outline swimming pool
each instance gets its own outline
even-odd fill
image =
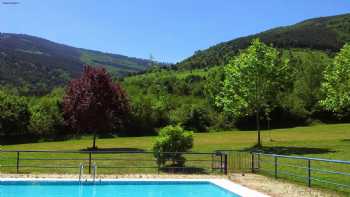
[[[80,183],[75,180],[46,180],[7,179],[5,180],[0,180],[0,197],[32,197],[36,196],[45,197],[107,197],[111,196],[126,197],[195,197],[230,197],[257,196],[258,193],[254,194],[254,191],[247,189],[244,194],[243,192],[236,189],[238,193],[231,188],[227,188],[227,184],[232,183],[226,180],[144,180],[101,180],[94,182],[88,181]]]

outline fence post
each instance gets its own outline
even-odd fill
[[[213,174],[214,168],[214,153],[212,153],[211,156],[211,171]]]
[[[228,156],[226,152],[224,155],[224,174],[227,175],[228,173],[228,164],[227,166],[228,162]]]
[[[251,156],[251,162],[252,160],[251,165],[251,169],[252,173],[255,173],[255,168],[254,170],[255,167],[254,162],[255,156],[254,158],[254,154],[252,151]]]
[[[93,152],[89,151],[89,174],[91,174],[91,163],[92,157],[92,153]]]
[[[157,154],[157,162],[158,170],[158,174],[160,174],[160,151],[158,151]]]
[[[20,155],[19,157],[20,154],[18,150],[17,152],[17,156],[16,169],[17,175],[19,172],[19,167]]]
[[[275,173],[275,177],[277,180],[278,176],[278,162],[277,158],[278,158],[275,154],[274,156],[274,161]]]
[[[311,161],[312,160],[308,159],[308,187],[311,187]]]
[[[222,158],[223,154],[222,151],[221,153],[220,151],[220,172],[223,173],[223,156]]]

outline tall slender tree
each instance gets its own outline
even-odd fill
[[[262,111],[262,109],[270,107],[276,100],[277,93],[284,87],[283,85],[287,80],[286,70],[288,61],[283,61],[277,50],[272,47],[266,45],[258,39],[254,39],[248,48],[230,61],[224,68],[225,75],[221,92],[216,96],[215,101],[216,105],[235,117],[245,116],[249,114],[255,113],[256,117],[257,139],[257,145],[261,147],[260,122],[260,118]]]
[[[64,98],[64,116],[66,124],[80,132],[86,132],[94,134],[93,140],[92,149],[96,149],[96,140],[97,134],[110,131],[115,127],[122,127],[126,120],[130,111],[130,108],[126,94],[118,83],[113,83],[110,77],[104,68],[95,68],[88,66],[86,66],[82,75],[81,78],[77,79],[71,81],[66,91],[66,94]]]

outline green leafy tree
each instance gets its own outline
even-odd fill
[[[15,96],[16,95],[7,94],[6,92],[0,91],[0,133],[1,135],[10,136],[22,135],[26,133],[27,131],[27,127],[29,123],[30,116],[30,112],[29,112],[27,99],[23,97]]]
[[[185,131],[184,129],[179,126],[166,126],[160,130],[159,135],[157,138],[153,148],[155,156],[157,160],[157,163],[161,165],[165,165],[167,161],[172,161],[172,166],[183,166],[185,162],[185,158],[183,157],[182,153],[190,150],[193,146],[193,133],[189,131]]]
[[[30,107],[31,116],[30,121],[30,128],[31,132],[44,136],[50,137],[53,135],[59,134],[63,130],[64,126],[64,122],[62,109],[63,95],[64,94],[63,89],[56,89],[49,95],[40,98],[36,101]]]
[[[327,109],[337,112],[341,112],[347,109],[350,105],[350,43],[346,44],[336,56],[334,60],[333,64],[326,67],[324,74],[324,81],[321,88],[322,92],[325,94],[325,98],[319,103]]]
[[[231,114],[236,117],[246,116],[252,113],[256,113],[257,139],[257,145],[261,147],[260,122],[261,111],[265,108],[269,108],[275,101],[279,90],[284,88],[283,84],[287,81],[286,73],[287,67],[287,61],[282,61],[277,50],[272,47],[268,46],[256,39],[254,39],[246,51],[242,52],[236,57],[231,60],[230,63],[225,66],[225,78],[223,82],[222,90],[220,94],[218,94],[215,101],[218,107],[222,108],[225,112]]]
[[[211,120],[209,116],[209,110],[201,106],[194,105],[193,104],[189,110],[189,113],[187,114],[183,123],[182,123],[185,128],[186,129],[187,129],[199,132],[206,132],[211,123]]]
[[[307,49],[294,49],[290,50],[284,50],[283,54],[287,56],[289,60],[289,66],[293,71],[288,75],[292,76],[292,87],[290,91],[285,91],[280,99],[280,103],[284,108],[289,110],[298,117],[302,119],[306,120],[313,116],[315,117],[315,113],[318,113],[320,109],[319,101],[321,100],[321,83],[323,79],[323,73],[328,65],[332,64],[332,59],[325,53],[321,51],[314,51]]]
[[[170,112],[170,123],[175,125],[176,124],[183,126],[184,129],[193,131],[198,132],[206,132],[211,125],[212,121],[210,116],[211,114],[209,110],[205,105],[201,104],[193,104],[187,103],[177,107]]]
[[[204,89],[205,95],[210,105],[216,108],[217,106],[215,102],[215,99],[217,95],[221,92],[221,89],[222,87],[220,82],[224,81],[225,75],[223,67],[213,67],[208,71],[208,75]],[[220,109],[216,109],[219,110],[220,112]]]

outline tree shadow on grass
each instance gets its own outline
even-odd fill
[[[343,142],[350,142],[350,139],[342,139],[344,140],[340,140]]]
[[[116,136],[115,135],[106,133],[107,134],[101,134],[98,136],[100,140],[101,139],[106,139],[115,138]]]
[[[144,149],[136,148],[98,148],[93,150],[95,154],[96,153],[102,153],[119,152],[145,152],[145,150]],[[91,148],[87,148],[85,149],[81,149],[81,151],[88,151],[92,150]]]
[[[165,166],[160,168],[160,171],[164,173],[175,174],[209,174],[206,169],[198,167],[193,167],[189,166],[183,167]]]
[[[337,152],[330,149],[324,148],[318,148],[302,147],[282,146],[264,146],[260,147],[254,146],[241,150],[243,151],[256,152],[270,154],[289,155],[295,155],[314,154],[321,154],[332,153]]]

